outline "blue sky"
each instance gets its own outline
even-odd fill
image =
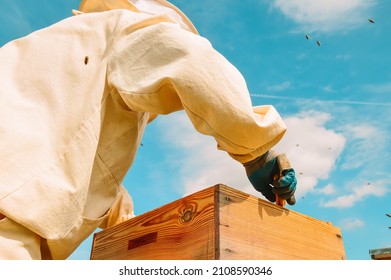
[[[240,70],[246,79],[254,105],[271,104],[277,108],[288,127],[285,137],[274,149],[287,154],[298,175],[297,204],[288,208],[318,219],[328,221],[341,228],[347,260],[370,260],[369,250],[391,246],[391,219],[384,214],[391,212],[391,175],[389,171],[391,164],[391,99],[391,36],[391,2],[384,0],[232,0],[216,1],[174,0],[174,4],[187,14],[197,28],[201,36],[208,38],[216,49],[220,52]],[[193,128],[183,112],[179,112],[166,116],[160,116],[148,126],[134,164],[123,183],[134,198],[135,211],[138,215],[194,192],[217,183],[222,183],[257,196],[247,179],[242,166],[217,149],[213,139],[199,134]],[[2,7],[0,11],[0,45],[71,16],[71,9],[77,9],[80,1],[18,0],[0,0]],[[89,259],[92,236],[69,258],[74,259]],[[370,17],[376,20],[374,24],[369,22]]]

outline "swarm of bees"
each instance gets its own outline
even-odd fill
[[[369,18],[368,21],[372,24],[376,23],[374,22],[376,21],[372,18]],[[305,37],[308,41],[310,38],[309,34],[306,34]],[[321,43],[318,39],[316,42],[318,46],[321,46]]]

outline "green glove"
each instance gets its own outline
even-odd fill
[[[297,181],[295,176],[295,172],[293,168],[283,170],[281,173],[281,177],[276,182],[275,178],[280,176],[280,172],[277,160],[277,153],[270,151],[254,160],[244,164],[247,176],[253,187],[263,195],[267,199],[272,202],[276,202],[276,194],[282,199],[286,200],[291,205],[295,204],[294,195],[296,189]]]

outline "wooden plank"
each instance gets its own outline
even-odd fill
[[[269,202],[230,188],[225,186],[220,186],[219,198],[220,226],[220,259],[227,259],[333,259],[338,260],[345,259],[345,254],[340,229],[327,222],[321,221],[285,208],[280,207],[274,204]]]
[[[141,259],[145,260],[168,259],[216,259],[215,236],[216,228],[213,220],[215,215],[214,187],[212,187],[179,200],[173,202],[122,223],[99,232],[94,235],[93,249],[91,255],[91,259]]]

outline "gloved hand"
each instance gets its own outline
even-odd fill
[[[295,176],[295,172],[293,168],[283,170],[281,176],[277,160],[277,153],[273,151],[269,151],[255,160],[254,160],[244,164],[248,179],[256,190],[262,193],[263,196],[272,202],[276,202],[276,194],[282,199],[286,200],[291,205],[295,204],[294,194],[296,189],[297,181]],[[279,178],[276,181],[275,178]]]

